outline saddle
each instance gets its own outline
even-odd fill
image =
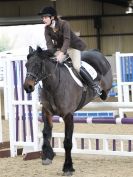
[[[63,64],[69,69],[69,73],[71,69],[73,73],[82,83],[84,87],[86,84],[85,80],[83,78],[79,72],[77,72],[77,71],[73,66],[73,64],[71,58],[70,59],[69,55],[67,55],[63,62]],[[81,66],[83,66],[92,77],[94,80],[97,76],[97,73],[94,68],[90,65],[86,63],[88,62],[82,61],[81,62]],[[92,72],[93,69],[93,73],[90,73]],[[89,71],[91,70],[91,72]]]
[[[86,80],[81,74],[82,73],[77,72],[77,71],[73,66],[72,61],[68,54],[65,57],[63,62],[62,63],[69,71],[72,77],[80,87],[84,87],[86,89],[84,89],[85,91],[88,87]],[[90,84],[91,85],[96,85],[95,81],[93,80],[97,79],[98,81],[98,74],[95,68],[90,64],[86,61],[82,60],[81,63],[81,67],[85,69],[88,73],[89,76],[93,78],[90,80],[89,78],[89,81],[91,81]],[[105,100],[107,98],[107,94],[102,90],[100,92],[100,86],[98,86],[99,88],[99,95],[102,100]],[[56,58],[55,57],[51,57],[51,59],[55,62],[56,62]]]
[[[95,80],[98,80],[98,74],[95,68],[93,67],[87,62],[83,60],[81,60],[81,64],[80,73],[78,73],[76,69],[73,66],[72,61],[70,57],[67,57],[67,59],[65,59],[63,63],[68,67],[71,68],[71,69],[74,74],[82,83],[84,87],[88,88],[88,86],[87,82],[89,82],[89,87],[90,85],[94,88],[92,89],[96,89],[95,91],[97,92],[99,96],[102,100],[106,100],[107,96],[106,92],[104,90],[100,89],[100,86],[95,83]],[[87,79],[86,76],[84,78],[84,75],[82,75],[81,71],[85,72],[85,75],[87,74]]]
[[[81,76],[73,66],[72,61],[68,54],[67,54],[64,59],[64,61],[60,64],[63,65],[67,68],[70,73],[72,77],[80,87],[84,87],[86,85],[85,82]],[[54,62],[57,63],[56,58],[55,56],[49,58]]]

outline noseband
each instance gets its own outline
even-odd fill
[[[39,81],[40,79],[34,74],[31,72],[27,72],[26,77],[26,79],[32,78],[31,79],[35,80],[35,86]]]

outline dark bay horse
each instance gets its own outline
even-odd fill
[[[51,51],[47,50],[45,51],[38,47],[37,50],[34,50],[30,47],[29,53],[27,57],[27,62],[26,64],[27,72],[24,84],[24,88],[27,93],[34,92],[34,87],[38,81],[42,80],[42,88],[41,95],[42,109],[44,124],[43,134],[42,157],[42,164],[46,165],[51,163],[55,155],[51,146],[52,126],[52,115],[58,115],[62,117],[64,121],[65,125],[65,135],[64,142],[65,156],[65,160],[63,168],[64,175],[71,175],[74,170],[73,165],[71,154],[72,144],[72,138],[74,125],[73,122],[73,113],[77,110],[81,109],[85,105],[98,96],[91,87],[89,88],[84,86],[82,87],[78,85],[72,77],[67,67],[62,64],[56,62],[49,58],[54,55]],[[109,63],[103,55],[99,52],[95,50],[90,51],[84,51],[82,54],[82,60],[83,60],[89,63],[94,67],[98,74],[95,80],[107,94],[112,86],[112,78],[111,67]]]

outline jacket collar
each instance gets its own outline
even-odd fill
[[[60,20],[58,18],[55,22],[55,27],[54,25],[53,31],[55,32],[59,31],[60,25]]]
[[[52,22],[50,26],[50,27],[54,29],[55,27],[56,21],[54,20],[52,20]]]
[[[55,32],[59,31],[60,27],[61,19],[59,17],[56,21],[55,19],[55,24],[51,26],[51,25],[48,27],[53,28],[51,29]]]

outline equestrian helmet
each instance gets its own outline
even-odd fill
[[[39,11],[41,12],[38,13],[38,15],[47,16],[57,16],[57,12],[56,11],[53,7],[49,6],[50,7],[45,7]]]

